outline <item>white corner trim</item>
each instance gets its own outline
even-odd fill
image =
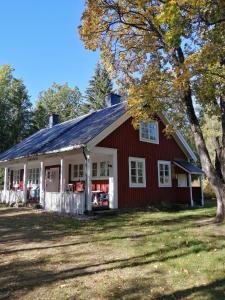
[[[126,121],[130,118],[132,117],[126,113],[123,114],[123,115],[114,122],[108,127],[104,129],[104,130],[91,140],[87,143],[87,147],[91,152],[93,148],[94,147],[99,143],[111,133]]]
[[[129,180],[129,188],[146,188],[146,162],[145,164],[146,159],[145,158],[137,157],[130,157],[128,158],[128,162],[129,166],[128,164]],[[142,183],[132,183],[131,178],[131,161],[142,162],[143,164],[143,178],[144,182]]]
[[[171,169],[171,161],[159,160],[158,161],[158,186],[161,187],[172,187]],[[160,170],[159,165],[161,164],[168,165],[169,167],[169,183],[167,184],[161,184],[160,181]]]

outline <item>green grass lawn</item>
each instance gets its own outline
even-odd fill
[[[214,224],[212,219],[215,214],[215,207],[210,207],[203,209],[193,209],[177,212],[162,212],[140,211],[120,214],[113,216],[102,216],[95,219],[79,221],[74,219],[27,209],[18,209],[0,208],[0,299],[117,299],[225,299],[225,225]]]

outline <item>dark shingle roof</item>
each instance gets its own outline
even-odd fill
[[[174,160],[174,163],[187,171],[188,173],[193,174],[204,174],[204,172],[198,167],[194,165],[187,161],[181,160]]]
[[[73,119],[57,125],[51,128],[46,128],[41,130],[29,137],[22,141],[5,152],[0,154],[0,161],[5,161],[22,157],[27,157],[32,155],[41,154],[62,149],[71,146],[80,146],[85,145],[125,113],[126,102],[122,102],[122,103],[85,115],[75,119]]]

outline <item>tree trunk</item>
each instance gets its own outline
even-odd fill
[[[217,172],[217,171],[213,165],[209,155],[199,122],[198,118],[197,118],[193,104],[191,87],[190,82],[186,82],[186,84],[183,88],[183,95],[182,99],[186,109],[187,116],[191,126],[194,136],[195,143],[200,159],[203,170],[207,177],[215,192],[217,200],[217,207],[216,222],[222,222],[225,218],[225,181],[223,177],[221,179],[221,172]],[[177,62],[180,66],[184,63],[185,58],[181,47],[175,49],[175,58]],[[220,161],[221,157],[218,157],[221,167],[224,160]],[[225,127],[225,104],[224,107],[224,123]]]
[[[216,219],[215,219],[218,223],[223,221],[225,217],[225,187],[223,186],[213,186],[214,191],[216,195],[217,202],[217,206]]]

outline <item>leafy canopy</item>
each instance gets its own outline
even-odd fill
[[[97,48],[101,48],[101,57],[111,74],[118,77],[120,82],[129,89],[130,106],[136,105],[132,113],[135,118],[149,117],[152,113],[163,110],[176,112],[173,117],[177,125],[182,124],[183,117],[186,112],[183,101],[185,92],[191,88],[194,99],[202,109],[210,115],[219,114],[217,100],[224,92],[224,53],[225,47],[224,38],[225,34],[224,21],[225,1],[216,0],[181,0],[177,1],[149,0],[88,0],[82,18],[82,24],[79,29],[81,37],[87,49],[95,50]],[[142,104],[148,102],[148,109],[143,110]]]
[[[55,114],[59,114],[60,122],[62,122],[70,119],[75,118],[81,114],[82,97],[80,92],[78,88],[76,87],[73,88],[69,87],[67,83],[61,84],[53,83],[47,90],[40,93],[35,106],[34,111],[33,123],[34,131],[45,127],[48,125],[49,115],[54,113]]]
[[[24,138],[29,134],[29,129],[31,117],[31,103],[29,99],[28,93],[24,84],[22,80],[14,77],[13,72],[15,70],[8,65],[3,65],[0,69],[0,135],[1,139],[0,148],[0,152],[1,152],[7,149],[20,141]]]

